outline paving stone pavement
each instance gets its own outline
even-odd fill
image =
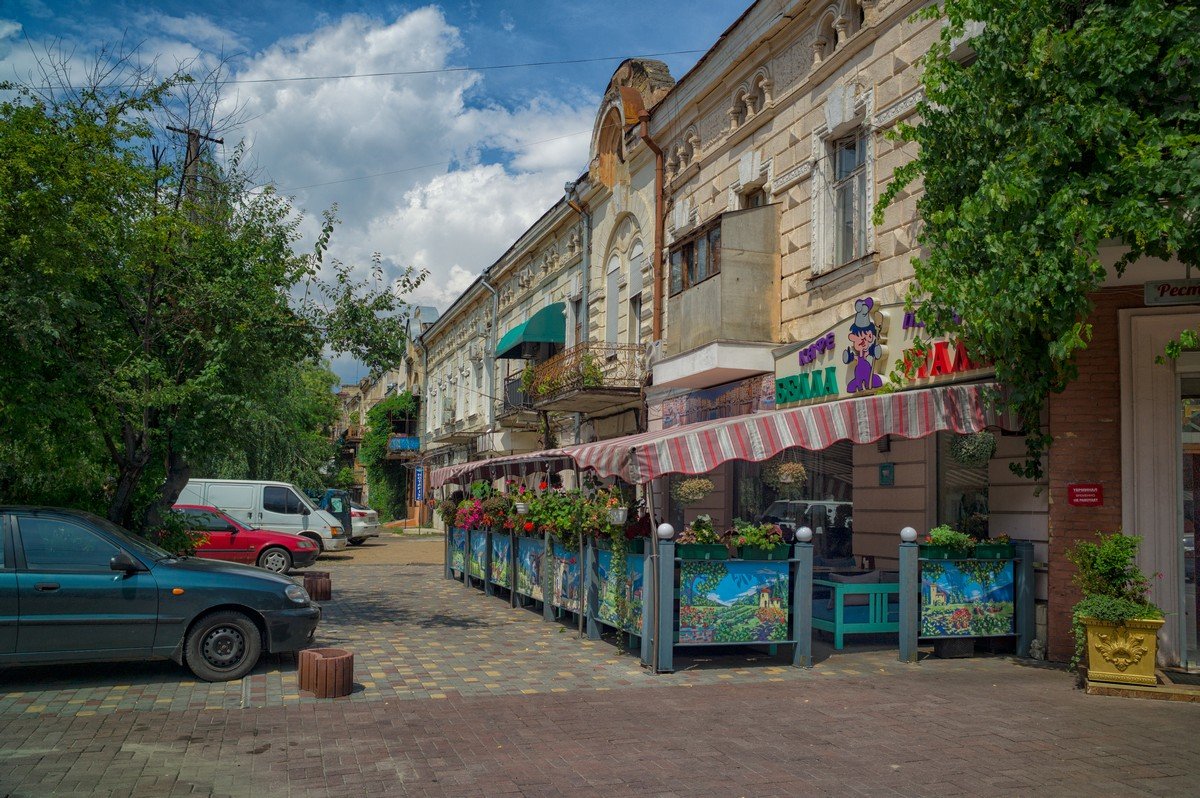
[[[1036,790],[1048,795],[1194,795],[1200,792],[1200,707],[1084,696],[1061,670],[1032,667],[1001,657],[900,664],[886,643],[837,654],[821,646],[820,662],[811,670],[788,668],[782,658],[734,653],[683,661],[677,674],[651,675],[611,642],[581,641],[572,628],[442,578],[440,567],[410,565],[416,541],[396,537],[319,565],[333,572],[334,599],[328,603],[316,644],[350,648],[356,654],[356,692],[347,699],[320,701],[298,693],[293,657],[274,657],[241,682],[213,685],[197,682],[172,663],[21,669],[0,673],[0,796],[83,795],[715,795],[1009,795]]]

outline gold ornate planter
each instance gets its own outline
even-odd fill
[[[1155,667],[1157,646],[1157,631],[1164,623],[1164,619],[1145,619],[1129,620],[1120,625],[1088,618],[1081,618],[1087,632],[1087,680],[1117,683],[1143,685],[1156,685]]]

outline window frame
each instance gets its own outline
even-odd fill
[[[669,250],[668,259],[669,296],[673,297],[720,274],[721,270],[721,229],[722,215],[712,222],[694,231],[673,244]],[[695,255],[698,248],[697,243],[703,240],[708,270],[696,280]],[[677,284],[676,259],[677,254],[680,258]]]
[[[283,515],[301,515],[306,507],[303,502],[290,487],[275,485],[265,485],[263,491],[263,510],[269,512],[277,513]],[[272,489],[281,490],[293,497],[297,503],[297,509],[290,511],[288,509],[280,510],[271,509],[267,505],[267,491]],[[285,508],[289,505],[285,500]]]
[[[76,520],[34,515],[22,515],[13,517],[16,527],[21,539],[22,561],[23,569],[28,572],[45,573],[111,573],[110,560],[122,551],[121,546],[113,542],[106,536]],[[66,564],[32,564],[29,558],[30,550],[28,544],[27,536],[31,530],[27,531],[23,522],[41,522],[50,521],[79,529],[112,548],[112,552],[102,565]]]
[[[868,244],[867,227],[870,223],[866,186],[868,160],[866,131],[861,126],[850,133],[829,141],[830,171],[829,194],[830,198],[831,269],[854,261],[866,255]],[[843,252],[843,234],[847,225],[843,213],[842,197],[845,190],[859,195],[857,214],[853,210],[856,233],[849,252]],[[856,165],[840,177],[841,155],[851,142],[854,146]]]

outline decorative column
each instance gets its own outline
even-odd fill
[[[812,651],[812,609],[813,547],[812,543],[813,531],[807,527],[800,527],[796,533],[796,542],[794,546],[794,563],[795,573],[793,581],[792,607],[790,637],[794,641],[793,652],[793,666],[811,668],[813,664]]]

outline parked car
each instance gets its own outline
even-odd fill
[[[350,541],[351,545],[359,545],[370,537],[379,537],[381,530],[378,512],[368,506],[352,501],[350,503],[353,529]]]
[[[176,501],[183,504],[214,506],[248,526],[304,536],[318,543],[323,551],[345,550],[349,531],[332,515],[320,509],[301,491],[288,483],[269,481],[190,479]]]
[[[253,668],[263,652],[294,652],[310,644],[322,614],[301,586],[284,576],[241,564],[188,557],[176,557],[104,519],[81,511],[0,505],[0,665],[124,660],[169,659],[186,666],[202,681],[223,681],[241,678]]]
[[[294,567],[303,568],[314,563],[321,551],[319,544],[305,537],[275,531],[250,528],[213,506],[177,504],[172,508],[184,517],[189,531],[201,532],[206,535],[206,541],[197,547],[196,556],[208,559],[216,559],[253,565],[275,572],[285,574]]]

